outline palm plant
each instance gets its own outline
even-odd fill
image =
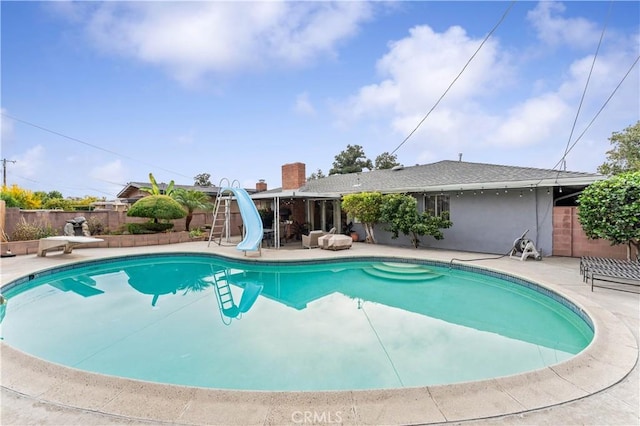
[[[149,179],[152,187],[140,187],[139,190],[146,192],[152,195],[166,195],[171,196],[174,190],[175,183],[172,179],[164,192],[161,191],[152,173],[149,173]]]
[[[187,212],[185,225],[186,231],[190,231],[190,224],[192,220],[194,211],[199,210],[210,209],[212,205],[207,194],[203,192],[195,190],[187,190],[179,188],[172,192],[172,196],[180,205],[184,207]]]

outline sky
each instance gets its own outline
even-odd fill
[[[161,1],[127,2],[1,1],[1,157],[6,161],[6,183],[34,191],[59,191],[66,197],[94,196],[113,200],[128,182],[148,182],[149,172],[160,182],[192,185],[197,174],[208,173],[214,186],[224,178],[251,189],[262,178],[271,189],[281,186],[281,166],[293,162],[305,163],[307,176],[320,170],[327,175],[336,157],[350,145],[361,145],[368,160],[388,151],[404,166],[460,159],[471,162],[592,172],[605,161],[612,133],[622,131],[640,120],[640,8],[638,1],[492,2],[466,1],[173,2]]]

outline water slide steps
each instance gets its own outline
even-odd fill
[[[422,265],[403,263],[383,262],[381,263],[372,263],[370,267],[362,269],[368,274],[382,279],[409,282],[414,282],[431,280],[436,279],[442,276],[442,274],[437,273]]]

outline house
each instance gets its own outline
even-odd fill
[[[485,253],[507,254],[524,232],[545,256],[553,254],[553,210],[555,206],[573,206],[577,197],[586,186],[605,177],[598,174],[445,160],[428,164],[331,176],[307,181],[304,162],[282,165],[282,188],[259,192],[251,196],[258,203],[270,202],[278,218],[283,207],[294,210],[290,213],[295,220],[307,222],[310,228],[327,230],[334,226],[340,231],[348,219],[339,207],[342,195],[361,192],[404,193],[416,197],[420,211],[430,211],[437,214],[447,211],[454,225],[444,231],[444,239],[439,241],[427,236],[421,238],[421,245],[436,248]],[[374,228],[378,243],[411,247],[410,237],[401,235],[395,241],[382,223]],[[362,238],[364,234],[363,228],[355,225]]]
[[[147,192],[140,189],[142,188],[150,188],[152,183],[146,182],[130,182],[117,194],[117,198],[123,202],[131,204],[144,197],[150,194]],[[178,185],[174,185],[174,189],[196,190],[204,192],[213,199],[216,197],[220,188],[215,186],[211,186],[205,187],[193,185]],[[158,189],[164,194],[168,186],[166,183],[158,183]]]
[[[98,201],[91,203],[91,207],[92,207],[94,211],[114,211],[118,212],[122,211],[123,212],[127,211],[129,204],[121,201],[119,198],[114,200],[104,201]]]

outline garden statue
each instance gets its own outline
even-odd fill
[[[80,216],[66,221],[67,222],[64,228],[64,236],[91,236],[87,222],[85,217]]]

